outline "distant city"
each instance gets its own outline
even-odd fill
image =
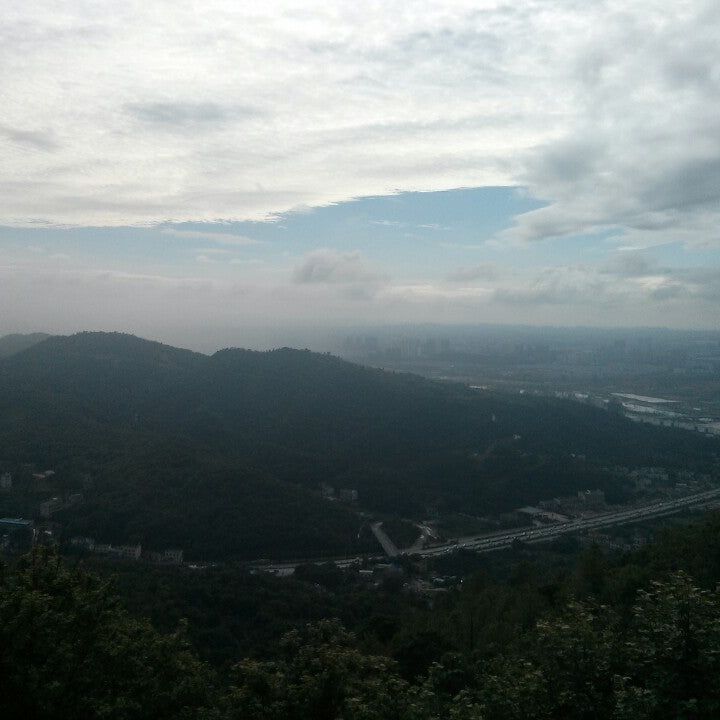
[[[425,328],[392,328],[363,332],[350,332],[338,336],[335,351],[346,359],[363,364],[398,371],[417,373],[435,379],[465,383],[480,389],[500,389],[569,398],[621,412],[632,420],[687,429],[709,434],[720,434],[720,332],[688,332],[648,329],[624,330],[576,329],[499,326],[457,327],[429,326]]]

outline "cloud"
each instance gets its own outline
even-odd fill
[[[32,130],[16,128],[0,124],[0,138],[4,137],[11,142],[19,146],[41,151],[46,152],[52,152],[58,149],[59,145],[54,133],[50,130]]]
[[[195,252],[206,255],[217,256],[223,257],[231,254],[233,250],[226,248],[205,247],[201,248],[195,248],[194,251]]]
[[[668,312],[678,310],[679,326],[691,324],[705,315],[712,324],[708,309],[720,302],[720,269],[716,268],[663,266],[651,257],[621,253],[605,264],[597,267],[587,266],[562,266],[547,268],[533,273],[522,282],[516,278],[494,290],[493,299],[499,303],[526,308],[547,306],[582,307],[596,310],[603,309],[616,324],[628,313],[640,313],[640,317],[652,318],[655,324],[663,324]],[[681,311],[688,315],[682,320]]]
[[[384,288],[378,296],[383,300],[395,302],[399,301],[417,304],[432,304],[441,303],[446,306],[455,304],[477,306],[478,303],[485,304],[494,297],[492,289],[472,287],[448,288],[440,285],[425,283],[426,284],[392,285]]]
[[[418,223],[384,220],[371,221],[371,225],[377,225],[386,227],[397,228],[419,229],[424,230],[449,230],[449,226],[443,226],[438,223]]]
[[[515,227],[501,235],[504,239],[522,242],[616,230],[628,244],[646,247],[675,241],[689,245],[720,245],[717,228],[720,217],[720,116],[710,108],[720,102],[720,71],[714,39],[720,29],[720,17],[713,2],[689,2],[672,23],[662,19],[660,5],[650,2],[635,4],[631,13],[613,13],[616,3],[596,4],[587,12],[582,41],[569,53],[566,86],[571,96],[570,114],[559,137],[540,144],[525,156],[518,178],[534,195],[548,199],[548,206],[520,216]]]
[[[129,2],[112,13],[80,0],[69,0],[58,14],[47,1],[10,0],[0,31],[4,135],[12,141],[0,167],[0,222],[18,225],[40,218],[49,223],[94,226],[268,218],[302,205],[313,206],[406,190],[433,190],[494,185],[524,185],[550,205],[523,217],[505,240],[518,242],[616,227],[648,246],[659,233],[676,233],[682,243],[717,242],[718,118],[720,83],[716,46],[720,20],[712,0],[690,0],[669,20],[666,6],[656,0],[581,2],[574,1],[501,3],[402,1],[358,7],[339,0],[309,1],[300,13],[294,0],[253,5],[208,0],[200,6],[163,0],[152,3]]]
[[[70,274],[80,253],[70,245],[70,259],[54,262],[51,236],[31,236],[45,250],[34,260],[44,268],[24,271],[24,257],[7,257],[0,304],[30,318],[55,312],[78,318],[120,317],[121,308],[133,308],[134,320],[185,318],[312,317],[461,321],[634,323],[719,326],[720,280],[716,256],[692,254],[698,248],[720,248],[720,65],[717,59],[720,13],[713,0],[688,0],[671,12],[658,0],[471,2],[401,1],[356,5],[336,0],[298,4],[290,0],[254,5],[215,0],[192,4],[163,0],[121,3],[110,13],[99,4],[68,0],[59,14],[49,1],[7,1],[0,30],[0,92],[4,99],[0,141],[0,223],[15,225],[160,226],[162,253],[180,250],[166,266],[149,252],[143,274],[125,273],[136,254],[116,255],[116,274]],[[521,186],[546,206],[524,214],[489,242],[478,233],[463,232],[451,212],[423,218],[358,213],[355,227],[365,228],[380,269],[360,252],[326,248],[305,254],[290,271],[268,242],[265,260],[235,257],[261,241],[232,231],[229,220],[265,220],[358,197],[490,185]],[[562,243],[545,242],[526,255],[512,246],[596,233],[596,242],[558,256]],[[327,240],[298,241],[290,228],[285,249],[298,254]],[[500,266],[463,260],[468,249],[482,249],[476,257],[499,258]],[[674,243],[689,249],[680,261],[657,249]],[[411,244],[400,236],[405,229],[433,242]],[[173,280],[168,269],[202,278]],[[356,233],[343,246],[364,248]]]
[[[216,126],[228,122],[256,118],[261,114],[258,109],[248,106],[228,106],[213,102],[203,102],[179,101],[165,102],[144,102],[130,103],[125,106],[125,111],[139,121],[159,126],[164,126],[171,130],[181,128],[195,131],[202,126]]]
[[[484,263],[458,269],[451,273],[447,277],[448,281],[453,282],[468,282],[478,280],[484,280],[488,281],[497,279],[498,274],[498,270],[495,264],[491,263]]]
[[[12,309],[0,319],[6,328],[45,328],[58,332],[89,328],[120,329],[142,333],[144,328],[178,328],[178,339],[191,326],[207,328],[253,324],[311,322],[319,326],[351,322],[374,324],[412,322],[506,322],[609,325],[654,325],[717,328],[720,297],[720,268],[699,265],[669,266],[649,251],[637,254],[646,262],[575,264],[541,268],[502,266],[502,274],[490,282],[449,282],[440,274],[420,277],[412,270],[397,268],[389,278],[358,251],[316,250],[299,259],[293,272],[265,257],[265,262],[229,256],[222,245],[212,248],[220,253],[205,252],[191,243],[176,250],[177,262],[159,264],[150,259],[135,271],[131,262],[111,264],[108,258],[74,252],[61,263],[54,258],[53,240],[46,241],[43,252],[31,252],[25,242],[6,242],[0,253],[0,307]],[[220,262],[197,263],[197,255]],[[67,231],[75,239],[80,233]]]
[[[652,258],[637,252],[628,251],[615,254],[601,269],[601,271],[610,274],[631,277],[645,276],[657,272],[657,262]]]
[[[628,252],[615,253],[609,261],[597,268],[598,275],[630,283],[648,293],[652,297],[660,300],[681,296],[705,300],[720,301],[720,268],[686,265],[663,265],[654,257],[645,252]]]
[[[514,305],[563,305],[568,306],[589,304],[600,306],[619,301],[625,293],[622,288],[614,287],[610,281],[589,268],[573,266],[561,267],[544,268],[528,281],[518,284],[509,284],[494,290],[494,299],[500,303]]]
[[[256,258],[251,258],[247,259],[243,258],[233,257],[229,261],[231,265],[264,265],[266,261]]]
[[[172,228],[164,228],[161,232],[166,235],[182,239],[197,240],[202,240],[228,246],[238,247],[256,245],[261,243],[261,241],[246,236],[227,233],[208,231],[180,230]]]
[[[303,284],[343,284],[376,283],[382,279],[382,275],[370,266],[358,251],[348,252],[343,253],[335,250],[326,248],[316,250],[307,254],[299,265],[294,269],[293,278],[296,283]]]

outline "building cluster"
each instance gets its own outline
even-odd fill
[[[659,467],[641,467],[629,472],[627,476],[634,486],[637,491],[643,491],[659,485],[667,485],[671,479],[668,472],[665,468]]]
[[[677,493],[698,492],[712,487],[712,478],[710,474],[696,472],[688,470],[675,470],[671,471],[663,467],[654,467],[650,466],[631,469],[621,466],[616,466],[610,469],[613,474],[625,480],[636,492],[641,493],[648,491],[656,491],[666,495],[676,495]]]
[[[372,335],[352,335],[344,338],[341,345],[340,351],[344,356],[381,360],[402,360],[439,359],[445,358],[451,352],[451,344],[449,339],[445,337],[422,337],[403,335],[393,335],[380,337]]]
[[[538,503],[540,514],[533,518],[546,522],[559,522],[566,521],[572,517],[581,517],[589,513],[596,513],[607,509],[607,505],[604,492],[598,489],[578,491],[576,495],[554,498],[550,500],[545,500]]]
[[[601,512],[607,509],[607,505],[604,492],[598,489],[587,489],[578,492],[574,495],[559,497],[538,502],[537,506],[524,506],[516,509],[511,517],[517,522],[518,520],[524,524],[529,521],[536,526],[540,526],[555,523],[567,522],[571,519]]]
[[[0,518],[0,550],[9,553],[24,553],[35,545],[59,546],[64,528],[52,518],[59,511],[79,505],[85,499],[82,492],[61,493],[55,470],[36,472],[34,465],[26,465],[21,468],[21,481],[18,489],[13,476],[9,471],[0,472],[0,492],[9,493],[27,486],[34,496],[47,497],[36,505],[35,517],[37,521],[21,518]],[[179,565],[183,563],[183,550],[173,548],[160,551],[143,550],[141,544],[117,545],[96,542],[91,537],[75,536],[70,539],[69,544],[72,548],[119,559],[142,561],[163,565]],[[92,477],[83,476],[83,489],[92,487]],[[54,490],[57,494],[47,498]]]
[[[0,519],[0,550],[8,552],[23,552],[29,550],[35,540],[36,532],[33,520],[5,517]]]
[[[538,507],[532,506],[524,506],[515,511],[521,521],[525,521],[529,519],[535,524],[544,524],[556,522],[566,522],[570,519],[565,515]]]
[[[132,545],[94,544],[93,551],[98,554],[107,555],[119,559],[139,560],[142,555],[142,547],[140,544]]]
[[[319,485],[320,492],[322,497],[327,500],[339,500],[343,502],[357,502],[359,497],[358,491],[356,489],[346,488],[341,488],[337,489],[324,482]]]
[[[595,530],[579,537],[581,543],[587,546],[595,545],[610,550],[621,552],[631,552],[639,549],[645,545],[649,540],[647,536],[637,531],[629,538],[624,538]]]
[[[167,549],[163,551],[143,551],[141,544],[127,545],[117,545],[98,543],[92,538],[83,536],[75,536],[70,539],[70,546],[76,549],[116,558],[139,561],[140,560],[156,564],[167,565],[182,565],[184,553],[182,549]]]
[[[54,513],[81,503],[83,500],[83,493],[72,493],[65,499],[56,496],[44,501],[40,503],[39,508],[40,516],[44,519],[50,518]]]

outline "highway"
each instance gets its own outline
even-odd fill
[[[378,522],[372,528],[374,533],[383,546],[388,557],[406,554],[430,557],[465,549],[481,553],[491,552],[510,548],[515,540],[528,544],[547,542],[564,535],[637,522],[671,515],[692,507],[699,508],[712,506],[720,502],[720,488],[710,490],[670,500],[658,501],[647,505],[628,508],[534,528],[522,527],[503,530],[492,533],[464,537],[420,549],[416,544],[410,549],[398,550],[381,529]],[[297,566],[303,564],[333,563],[342,568],[361,562],[364,558],[375,561],[382,560],[383,555],[337,558],[318,558],[267,564],[261,569],[279,574],[288,574]],[[381,542],[379,536],[383,537],[388,542]]]
[[[459,538],[456,542],[447,543],[426,548],[419,554],[428,557],[452,551],[456,549],[465,548],[480,552],[487,552],[509,548],[515,540],[527,543],[535,543],[549,541],[562,535],[632,523],[673,514],[689,507],[700,507],[720,501],[720,488],[675,499],[656,502],[648,505],[604,513],[581,519],[573,519],[563,523],[556,523],[537,528],[517,528],[484,535]]]

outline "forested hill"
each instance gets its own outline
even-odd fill
[[[69,532],[88,534],[105,541],[139,540],[151,547],[183,546],[189,557],[291,557],[354,552],[364,547],[358,509],[422,517],[428,508],[483,514],[605,483],[613,491],[601,467],[613,464],[708,468],[718,443],[687,432],[639,426],[613,414],[567,401],[474,391],[459,385],[438,384],[418,377],[363,368],[327,355],[287,349],[264,352],[226,350],[207,356],[122,334],[83,333],[69,337],[53,337],[0,361],[0,462],[19,468],[25,463],[55,470],[68,490],[86,484],[85,503],[63,513]],[[353,507],[321,499],[319,483],[359,491],[359,506]]]
[[[9,356],[20,352],[37,344],[50,337],[47,333],[33,333],[31,334],[11,334],[0,337],[0,358]]]

